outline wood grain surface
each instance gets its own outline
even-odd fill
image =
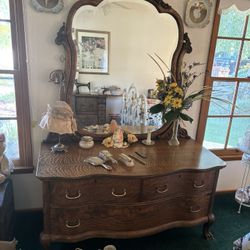
[[[147,156],[145,166],[136,161],[134,167],[128,167],[119,161],[118,164],[111,164],[114,170],[110,171],[107,171],[101,167],[95,167],[83,161],[90,156],[97,156],[101,150],[108,150],[104,146],[97,142],[93,149],[83,149],[79,147],[77,143],[69,144],[68,152],[55,154],[51,152],[51,145],[47,144],[42,144],[36,172],[36,176],[41,179],[47,178],[51,179],[56,178],[78,178],[89,177],[94,175],[123,176],[137,177],[163,175],[174,172],[194,170],[201,171],[206,171],[210,169],[218,167],[221,168],[225,166],[225,162],[203,147],[194,141],[185,139],[181,140],[179,146],[169,146],[167,140],[160,139],[162,140],[157,140],[154,146],[146,146],[138,142],[124,149],[108,149],[117,160],[120,153],[124,153],[128,155],[136,152],[142,152]]]

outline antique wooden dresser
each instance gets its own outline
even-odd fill
[[[138,142],[125,149],[109,149],[116,159],[121,152],[128,154],[138,151],[143,153],[147,156],[145,166],[135,160],[135,167],[128,167],[119,162],[112,165],[114,170],[108,171],[101,167],[94,167],[83,161],[89,156],[96,156],[104,147],[99,144],[88,150],[83,150],[76,144],[70,144],[68,153],[63,154],[55,154],[51,152],[50,145],[42,144],[36,175],[43,183],[43,194],[44,228],[40,238],[44,247],[48,250],[50,242],[74,242],[95,237],[123,238],[138,237],[157,233],[172,227],[185,227],[203,223],[203,233],[206,238],[212,238],[209,228],[214,220],[214,216],[212,212],[213,202],[219,172],[221,168],[225,167],[225,162],[220,159],[197,143],[192,140],[183,139],[179,146],[169,146],[166,140],[158,140],[154,146],[145,146]]]

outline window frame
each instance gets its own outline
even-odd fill
[[[16,102],[16,116],[18,133],[19,145],[19,159],[13,161],[15,167],[14,169],[14,173],[28,173],[32,172],[34,168],[33,165],[32,147],[31,132],[31,121],[30,116],[29,95],[28,86],[27,65],[26,52],[25,35],[24,28],[23,11],[23,7],[22,0],[9,0],[10,18],[11,32],[12,38],[13,60],[13,70],[4,70],[0,69],[0,74],[12,74],[14,78],[14,82]]]
[[[212,87],[213,82],[218,81],[230,81],[236,83],[236,93],[234,97],[234,101],[236,100],[239,84],[241,82],[249,82],[250,79],[246,78],[234,77],[212,77],[212,71],[216,46],[217,39],[232,39],[242,41],[241,46],[239,52],[239,56],[238,61],[236,67],[236,73],[238,72],[240,64],[240,60],[242,53],[244,41],[250,41],[249,39],[245,37],[246,33],[249,16],[245,18],[246,20],[243,33],[244,37],[240,38],[226,37],[218,36],[220,20],[221,16],[218,13],[218,9],[220,4],[220,0],[216,4],[215,10],[215,14],[210,45],[205,78],[204,86]],[[199,143],[203,143],[208,115],[209,107],[209,102],[203,100],[201,103],[201,107],[200,112],[197,132],[196,139]],[[212,149],[211,151],[224,160],[240,160],[242,156],[242,152],[235,148],[228,149]],[[231,129],[232,117],[238,117],[231,114],[228,117],[230,118],[229,127],[228,129]],[[228,132],[226,140],[228,140]],[[217,117],[222,117],[221,115]]]

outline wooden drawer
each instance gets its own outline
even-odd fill
[[[215,175],[215,171],[208,171],[206,172],[187,172],[169,175],[158,177],[148,178],[143,180],[143,193],[142,197],[143,201],[154,200],[164,198],[169,198],[178,196],[189,195],[193,195],[198,194],[202,192],[206,192],[211,193],[213,188],[214,181]]]
[[[94,232],[115,231],[119,234],[119,232],[130,231],[143,230],[161,226],[170,222],[180,222],[184,224],[187,222],[200,218],[205,218],[207,217],[210,198],[209,194],[199,198],[194,198],[184,199],[180,197],[175,199],[158,201],[154,202],[150,206],[145,204],[123,205],[118,206],[105,204],[97,205],[90,205],[73,209],[51,209],[51,226],[52,234],[73,235],[90,231]]]
[[[102,104],[106,105],[106,97],[98,97],[97,100],[98,104]]]
[[[76,102],[75,106],[76,112],[77,114],[84,113],[96,113],[98,110],[98,103],[96,98],[87,97],[81,98],[77,97],[79,98],[76,98]]]
[[[180,174],[175,174],[173,175],[169,175],[158,177],[148,178],[143,180],[143,193],[142,197],[143,201],[147,201],[160,199],[161,198],[172,197],[173,195],[177,195],[179,190],[179,186],[182,180],[182,175]],[[181,195],[180,192],[179,195]]]
[[[141,188],[141,183],[140,179],[120,178],[116,178],[104,177],[96,180],[96,187],[95,189],[97,200],[107,204],[112,203],[131,203],[138,202],[139,200]]]
[[[55,181],[50,183],[50,194],[51,196],[50,201],[50,205],[53,207],[76,207],[84,205],[85,203],[89,203],[93,202],[95,198],[93,194],[93,192],[95,188],[95,180],[93,179],[87,179],[85,180],[75,180],[59,181]]]
[[[93,179],[82,180],[60,181],[55,181],[51,183],[50,189],[51,199],[51,203],[50,203],[52,207],[76,207],[91,203],[118,203],[133,203],[139,201],[140,189],[140,180],[134,179],[124,179],[104,178],[100,178],[97,180]]]
[[[89,115],[85,114],[87,115],[77,115],[77,123],[79,128],[79,126],[82,127],[92,125],[98,124],[98,116],[96,115]]]
[[[185,192],[186,195],[190,194],[194,194],[194,195],[202,193],[210,193],[213,191],[214,183],[216,183],[215,179],[216,177],[216,170],[210,170],[212,171],[198,172],[187,172],[182,174],[183,178],[183,182],[184,184],[183,188]]]

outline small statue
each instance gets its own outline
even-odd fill
[[[109,130],[110,128],[110,132],[113,134],[118,127],[118,125],[116,121],[117,120],[111,120]]]
[[[114,147],[117,148],[122,148],[123,146],[123,130],[119,127],[117,127],[114,132],[113,135]]]

